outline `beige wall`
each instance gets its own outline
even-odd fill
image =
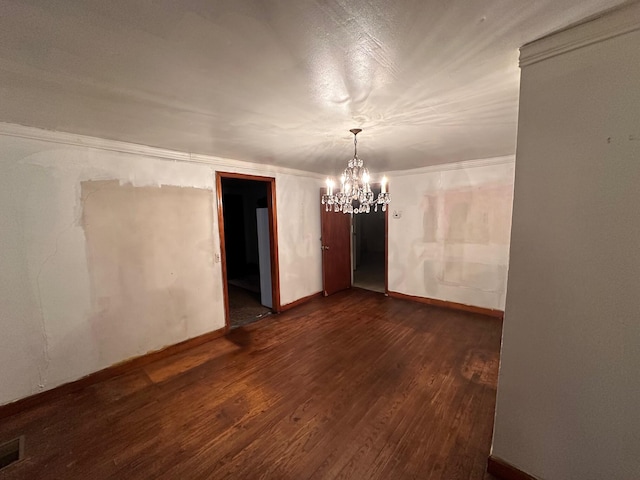
[[[213,199],[211,190],[188,187],[166,186],[134,186],[111,180],[81,181],[82,227],[84,232],[91,307],[91,314],[88,319],[92,337],[99,340],[96,344],[99,361],[104,364],[115,363],[136,350],[149,351],[160,345],[175,343],[176,338],[189,338],[210,329],[218,312],[212,310],[211,298],[215,296],[215,284],[211,261],[214,256],[213,233]]]
[[[493,446],[492,454],[539,478],[549,480],[640,479],[640,263],[640,42],[640,6],[637,2],[621,12],[522,49],[523,61],[549,53],[556,55],[523,67],[522,75],[511,254]],[[564,46],[587,45],[556,56]],[[610,34],[615,37],[594,44],[592,40]],[[636,30],[620,35],[620,31]]]
[[[504,309],[508,263],[514,167],[513,156],[486,160],[431,167],[426,171],[407,171],[389,175],[391,198],[389,224],[389,290],[410,295],[437,299],[494,309]]]
[[[215,170],[230,171],[275,177],[278,213],[281,304],[286,304],[321,290],[321,271],[318,193],[322,181],[311,174],[228,160],[189,155],[4,125],[0,130],[0,360],[0,364],[12,367],[0,369],[0,405],[60,385],[121,361],[223,327],[222,273],[214,255],[220,251],[215,204]],[[76,144],[96,144],[99,148],[71,145]]]

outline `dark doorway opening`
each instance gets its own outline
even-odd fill
[[[378,292],[385,293],[386,235],[386,213],[379,207],[377,212],[373,212],[353,215],[353,286]],[[380,185],[371,187],[375,197],[380,193]]]
[[[271,185],[268,181],[247,179],[236,176],[221,176],[220,181],[222,207],[224,274],[227,310],[227,324],[230,329],[246,325],[277,310],[273,302],[274,290],[271,260],[272,254],[271,238],[273,229],[271,225],[272,211],[270,207]]]

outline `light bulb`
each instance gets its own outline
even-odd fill
[[[333,189],[334,183],[331,179],[327,178],[326,181],[327,189],[327,193],[328,195],[332,195],[333,193]]]

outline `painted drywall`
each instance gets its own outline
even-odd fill
[[[433,167],[425,171],[405,172],[390,175],[390,193],[392,198],[389,220],[389,290],[410,295],[444,300],[492,309],[504,309],[508,263],[514,168],[513,156],[472,163],[449,164],[440,168]]]
[[[278,220],[279,258],[281,290],[281,304],[286,305],[306,296],[322,291],[322,269],[320,215],[320,189],[324,182],[315,178],[307,177],[298,177],[282,175],[276,178]],[[281,247],[286,244],[286,248]]]
[[[102,145],[110,150],[68,144],[72,136],[21,127],[2,128],[0,134],[0,328],[0,363],[12,367],[0,369],[0,405],[76,379],[117,362],[224,327],[221,267],[214,259],[220,249],[215,204],[215,170],[276,177],[282,304],[321,291],[320,229],[317,196],[322,180],[299,172],[246,163],[73,137],[74,143]],[[160,304],[168,309],[159,313]]]
[[[523,67],[522,79],[511,254],[492,454],[539,478],[549,480],[634,480],[640,478],[640,327],[640,215],[640,88],[640,31],[634,31]],[[633,17],[640,26],[640,8],[636,2],[634,13],[626,12],[621,16],[625,27]],[[570,45],[581,44],[573,37],[565,42]]]

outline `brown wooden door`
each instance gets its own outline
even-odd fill
[[[323,266],[323,289],[326,296],[351,287],[351,220],[350,215],[339,212],[325,211],[325,205],[321,205],[321,229],[322,235],[321,242]]]

